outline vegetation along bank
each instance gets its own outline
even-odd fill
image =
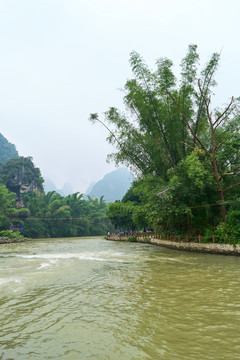
[[[180,63],[180,74],[177,78],[173,72],[173,61],[164,57],[157,59],[154,72],[149,68],[140,55],[133,51],[130,58],[133,75],[126,83],[123,91],[125,112],[111,106],[104,114],[104,120],[97,114],[91,114],[90,120],[103,124],[109,132],[108,142],[115,146],[116,151],[108,157],[118,164],[126,164],[136,175],[136,180],[121,201],[109,204],[108,214],[116,229],[139,231],[149,228],[158,233],[163,232],[176,235],[188,235],[193,238],[201,234],[205,239],[215,235],[215,243],[224,243],[227,237],[229,244],[235,245],[240,242],[240,99],[237,95],[226,100],[226,105],[215,107],[213,100],[216,84],[215,77],[220,61],[220,54],[213,53],[206,64],[201,68],[196,45],[190,45],[187,53]]]

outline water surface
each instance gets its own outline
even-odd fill
[[[240,279],[239,275],[240,258],[223,256],[180,252],[146,244],[113,242],[98,238],[80,239],[53,239],[17,244],[0,245],[0,360],[62,359],[66,360],[97,359],[133,359],[162,359],[175,360],[192,359],[231,360],[240,358],[240,345],[239,341],[240,325]]]

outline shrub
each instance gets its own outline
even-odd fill
[[[129,236],[129,241],[132,242],[136,242],[137,240],[137,236],[135,235],[131,235],[133,236]]]
[[[0,238],[2,237],[6,237],[10,239],[23,239],[24,237],[17,231],[12,232],[8,230],[2,230],[4,231],[0,231]]]

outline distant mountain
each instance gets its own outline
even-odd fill
[[[4,163],[8,160],[14,158],[19,157],[18,153],[14,144],[10,143],[0,132],[0,163]]]
[[[92,181],[85,192],[85,194],[90,194],[90,192],[91,192],[93,188],[96,183],[96,181]]]
[[[53,181],[47,178],[45,178],[44,181],[44,189],[45,193],[52,191],[56,191],[58,193],[63,196],[66,196],[73,193],[73,191],[72,187],[70,183],[65,183],[62,189],[57,189]]]
[[[62,190],[61,190],[64,195],[62,196],[66,196],[70,194],[73,194],[73,190],[71,184],[67,182],[66,182],[63,187]]]
[[[120,168],[116,170],[109,173],[104,176],[102,180],[98,181],[92,188],[89,192],[86,192],[86,196],[87,195],[94,198],[99,198],[103,195],[106,202],[114,202],[117,200],[121,200],[122,198],[130,187],[134,178],[133,174],[129,170],[125,168]]]

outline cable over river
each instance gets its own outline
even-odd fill
[[[169,360],[198,359],[236,360],[240,358],[240,344],[239,340],[240,324],[240,257],[181,252],[147,244],[107,241],[101,238],[57,239],[40,240],[18,244],[5,244],[0,246],[0,360],[43,360],[47,359],[70,360],[88,359],[121,360],[165,359]]]

